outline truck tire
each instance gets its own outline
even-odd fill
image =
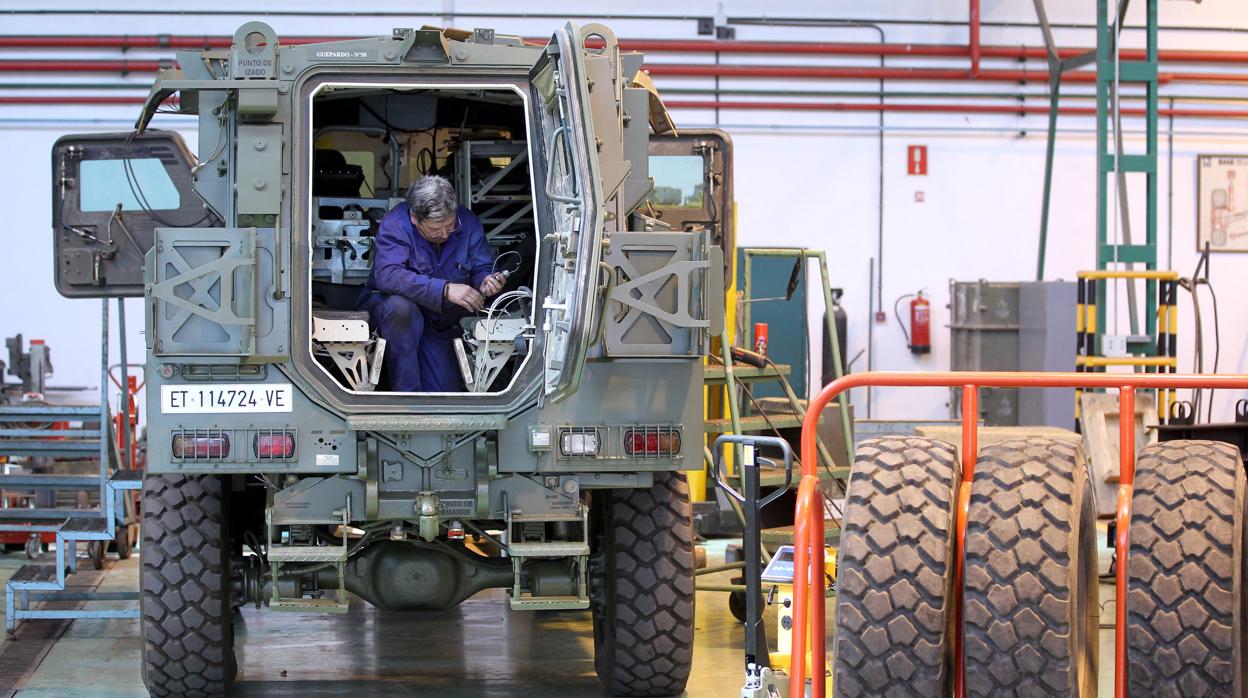
[[[1081,697],[1096,695],[1099,652],[1099,611],[1094,501],[1081,447],[1041,437],[995,443],[981,449],[976,466],[967,515],[964,569],[964,640],[967,695],[990,696],[1013,695]]]
[[[1238,697],[1248,695],[1248,612],[1246,542],[1248,515],[1245,478],[1238,450],[1227,443],[1194,440],[1153,443],[1141,449],[1136,468],[1129,535],[1127,606],[1128,679],[1130,696]]]
[[[837,561],[838,567],[833,687],[837,696],[882,696],[938,698],[949,695],[949,647],[952,634],[952,572],[954,568],[954,518],[960,470],[953,445],[937,440],[913,437],[889,437],[865,441],[858,447],[849,482]]]
[[[224,695],[237,672],[228,577],[229,562],[225,526],[225,503],[221,479],[212,476],[160,475],[147,474],[144,481],[140,592],[141,625],[144,648],[143,677],[152,698],[175,696],[191,698],[213,698]]]
[[[683,472],[654,473],[654,484],[650,489],[595,492],[596,526],[596,550],[591,563],[591,587],[595,648],[595,670],[608,693],[619,696],[670,696],[684,691],[693,660],[695,580],[694,536],[688,486]]]

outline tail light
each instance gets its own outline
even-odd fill
[[[650,427],[646,428],[632,428],[625,431],[624,438],[625,451],[627,455],[637,457],[673,457],[681,453],[681,434],[678,429],[665,427]]]
[[[560,431],[560,453],[566,457],[596,457],[601,451],[601,439],[597,430],[590,428],[569,428]]]
[[[254,443],[255,455],[260,459],[288,459],[293,457],[295,450],[295,442],[294,433],[281,431],[280,432],[262,433],[257,435]]]
[[[225,434],[205,432],[197,433],[191,433],[175,434],[172,439],[172,452],[174,457],[180,459],[219,459],[226,458],[230,452],[230,438]]]

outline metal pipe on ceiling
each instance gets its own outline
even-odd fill
[[[747,101],[707,100],[664,100],[667,107],[674,109],[774,110],[779,111],[933,113],[1026,115],[1048,113],[1048,106],[933,103],[879,103]],[[144,103],[145,97],[109,95],[0,95],[0,105],[138,105]],[[1160,108],[1159,115],[1182,118],[1231,119],[1248,118],[1248,110],[1173,108]],[[1061,107],[1061,113],[1086,116],[1095,115],[1095,107]],[[1129,116],[1143,116],[1143,109],[1123,109],[1122,114]]]
[[[21,95],[17,96],[7,95],[0,95],[0,105],[140,105],[145,102],[145,98],[136,96],[93,95]]]
[[[205,16],[248,17],[247,13],[229,9],[171,9],[162,5],[151,8],[98,9],[64,8],[28,8],[0,10],[0,15],[34,16]],[[546,12],[456,12],[448,13],[451,17],[469,19],[591,19],[597,21],[669,21],[688,22],[708,19],[707,15],[667,14],[600,14],[588,15]],[[447,13],[414,13],[409,10],[336,11],[330,10],[286,10],[268,8],[263,14],[267,16],[301,17],[363,18],[386,17],[409,19],[421,17],[445,20]],[[845,20],[821,17],[728,16],[724,19],[728,25],[755,25],[824,26]],[[883,25],[965,27],[966,21],[950,20],[865,17],[854,21]],[[1248,27],[1168,25],[1167,30],[1218,33],[1248,33]],[[981,25],[986,27],[1019,29],[1038,28],[1033,22],[985,21]],[[1093,30],[1097,28],[1095,24],[1068,22],[1051,25],[1055,28]],[[1146,27],[1139,25],[1124,25],[1122,30],[1143,31]]]
[[[961,58],[971,56],[974,49],[965,45],[935,44],[876,44],[861,42],[812,42],[660,39],[619,39],[620,49],[653,53],[702,53],[799,55],[898,56],[937,58]],[[227,36],[156,35],[2,35],[0,39],[0,48],[19,49],[70,48],[87,49],[201,49],[228,48],[233,40]],[[1248,64],[1248,52],[1171,49],[1158,52],[1162,62]],[[980,59],[1043,60],[1048,56],[1044,47],[988,45],[980,44],[979,51]],[[282,36],[280,41],[287,46],[365,38],[345,36]],[[1143,49],[1122,49],[1122,60],[1141,60],[1146,57]],[[1058,48],[1059,58],[1067,58],[1086,53],[1091,48]],[[545,44],[547,39],[531,38],[526,40]]]
[[[666,107],[674,109],[729,109],[752,110],[805,111],[873,112],[881,109],[880,105],[869,102],[856,103],[836,102],[804,102],[697,100],[664,100]],[[1009,114],[1013,115],[1048,114],[1048,106],[927,103],[908,104],[889,103],[882,108],[888,112],[976,114]],[[1171,108],[1161,108],[1158,113],[1163,116],[1216,119],[1225,118],[1248,118],[1248,110]],[[1059,113],[1074,115],[1088,116],[1097,114],[1096,107],[1061,107]],[[1121,114],[1128,116],[1144,116],[1145,109],[1120,109]]]
[[[979,72],[981,51],[980,38],[980,0],[969,0],[968,33],[968,47],[970,55],[972,76],[977,76]]]
[[[1014,83],[1047,82],[1048,70],[982,70],[972,77],[964,69],[931,68],[882,68],[859,66],[684,64],[646,64],[645,70],[652,76],[848,80],[959,81],[1009,82]],[[173,60],[85,59],[74,60],[52,59],[2,59],[0,63],[0,73],[116,73],[125,74],[152,73],[175,65]],[[1172,72],[1158,74],[1158,83],[1248,83],[1248,74]],[[1096,74],[1088,72],[1067,72],[1062,75],[1064,82],[1095,83]]]
[[[1048,81],[1048,70],[981,70],[973,77],[962,69],[842,67],[838,66],[720,65],[660,64],[646,64],[645,70],[652,76],[685,77],[717,77],[852,80],[858,79],[875,80],[881,79],[911,81],[971,81],[1023,83]],[[1158,83],[1187,82],[1218,83],[1248,83],[1248,74],[1171,72],[1158,74]],[[1095,83],[1097,74],[1089,72],[1067,72],[1062,74],[1062,81],[1084,83]]]
[[[17,59],[0,60],[0,73],[119,73],[123,74],[140,73],[155,73],[160,69],[174,66],[175,62],[171,59],[161,60],[139,60],[117,59],[100,60],[82,59],[78,60],[46,59],[27,60]]]
[[[878,90],[796,90],[780,88],[738,88],[730,87],[712,88],[663,86],[660,91],[665,100],[680,95],[713,95],[739,97],[826,98],[850,98],[877,99],[881,97],[896,99],[985,99],[1006,100],[1018,103],[1028,100],[1049,100],[1048,91],[945,91],[923,90],[888,90],[882,93]],[[1160,97],[1165,100],[1214,103],[1229,102],[1248,102],[1248,92],[1240,96],[1220,95],[1172,94],[1168,93]],[[1094,100],[1097,96],[1091,92],[1062,92],[1062,100]],[[1121,95],[1123,101],[1145,100],[1147,95],[1141,92]],[[12,89],[13,84],[0,83],[0,89]],[[39,83],[54,89],[59,85],[53,83]],[[133,84],[120,86],[134,88]]]

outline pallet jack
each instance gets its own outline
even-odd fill
[[[742,505],[745,521],[743,540],[744,574],[746,589],[745,636],[745,679],[740,698],[781,698],[789,694],[789,666],[793,619],[791,613],[793,602],[793,545],[781,546],[765,565],[761,538],[760,515],[761,509],[784,494],[792,483],[793,455],[788,443],[778,437],[746,435],[723,435],[715,440],[713,474],[718,487]],[[763,446],[777,448],[784,455],[785,485],[764,497],[760,497],[759,460],[774,468],[771,460],[757,455],[757,450]],[[729,444],[741,445],[741,492],[734,489],[725,476],[722,466],[723,447]],[[778,603],[780,609],[776,627],[778,652],[769,653],[763,614],[765,604]],[[834,579],[835,551],[829,550],[825,553]],[[765,583],[771,588],[765,601],[762,590]]]

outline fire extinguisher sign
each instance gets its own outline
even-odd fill
[[[907,145],[907,175],[913,175],[924,176],[928,174],[928,153],[926,145]]]

